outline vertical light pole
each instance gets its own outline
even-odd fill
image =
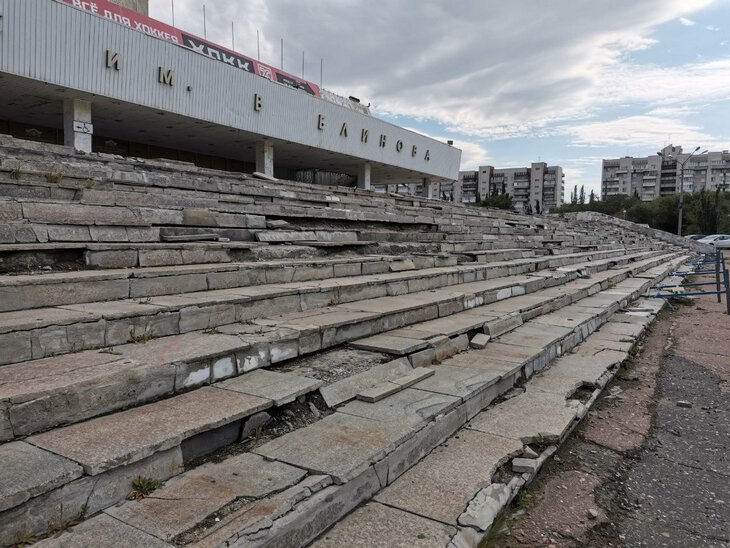
[[[677,235],[682,236],[683,213],[684,197],[684,168],[689,159],[699,151],[701,147],[697,146],[691,154],[683,161],[675,160],[680,167],[680,194],[678,208],[678,222]],[[665,158],[664,154],[661,152],[656,153],[661,157]],[[701,153],[702,154],[707,153],[707,149]],[[670,155],[668,158],[672,158]]]

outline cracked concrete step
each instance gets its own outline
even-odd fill
[[[234,263],[199,265],[180,265],[172,267],[151,267],[128,269],[107,269],[99,271],[80,271],[8,276],[0,276],[0,312],[42,307],[133,298],[143,299],[156,296],[269,284],[300,282],[357,276],[364,276],[388,273],[404,260],[400,257],[376,256],[364,256],[355,258],[342,258]],[[456,265],[456,261],[445,257],[418,257],[418,269],[437,268]]]
[[[451,335],[485,327],[494,335],[520,324],[508,313],[504,319],[497,310],[490,313],[489,305],[458,314],[464,307],[511,297],[513,288],[539,290],[541,278],[514,277],[467,284],[469,295],[482,295],[481,300],[450,291],[431,291],[405,298],[372,299],[357,307],[332,307],[307,314],[292,314],[256,322],[252,325],[233,324],[209,333],[191,333],[120,346],[101,352],[89,351],[0,367],[0,437],[9,438],[32,433],[55,425],[78,421],[128,405],[132,405],[259,368],[356,338],[368,332],[379,331],[395,321],[403,325],[417,323],[411,336],[429,340],[440,334]],[[439,349],[431,341],[428,348],[413,356],[424,363],[411,362],[417,365],[431,364]],[[576,296],[586,296],[590,288],[600,289],[600,283],[588,280],[569,282],[578,286]],[[452,304],[442,312],[447,315],[437,320],[422,322],[439,314],[435,304],[444,301]],[[608,272],[602,276],[608,280],[627,276],[623,270],[618,273]],[[654,260],[665,261],[668,257],[662,256]],[[640,269],[641,265],[633,265],[630,270]]]
[[[413,429],[422,429],[426,423],[440,416],[452,416],[459,409],[462,424],[467,416],[467,402],[463,400],[468,397],[452,396],[438,392],[430,392],[416,388],[409,388],[377,404],[365,404],[361,402],[353,402],[343,407],[337,419],[341,424],[326,428],[321,433],[325,440],[336,432],[354,434],[349,442],[354,444],[343,454],[336,457],[325,452],[314,456],[302,448],[312,440],[295,439],[294,435],[323,424],[324,420],[304,429],[286,435],[262,447],[259,452],[266,454],[270,450],[274,453],[279,452],[282,461],[292,464],[296,461],[304,463],[303,467],[315,471],[324,469],[338,481],[354,480],[368,471],[360,472],[366,462],[374,463],[386,456],[389,463],[382,471],[385,476],[394,479],[399,474],[391,467],[403,457],[388,456],[389,452],[404,442],[409,443],[413,435]],[[472,411],[476,412],[493,400],[495,396],[512,386],[515,377],[509,377],[510,383],[502,384],[497,391],[484,390],[483,384],[473,383],[480,392],[479,403],[472,407]],[[634,283],[623,289],[618,283],[612,290],[619,299],[638,290]],[[381,427],[377,431],[379,448],[373,446],[374,425],[368,422],[362,423],[363,419],[379,423]],[[436,375],[422,383],[437,381]],[[326,441],[316,447],[329,447]],[[646,316],[636,318],[641,321],[646,321]],[[453,387],[463,390],[464,384]],[[633,324],[634,320],[624,320]],[[627,314],[626,318],[635,318]],[[393,481],[386,479],[386,484]]]
[[[625,351],[610,355],[589,350],[591,342],[618,334],[635,338],[652,320],[652,314],[641,316],[637,322],[627,320],[629,313],[614,314],[601,329],[591,334],[570,353],[558,358],[539,374],[528,380],[523,393],[484,410],[423,459],[374,496],[372,500],[323,533],[310,545],[318,547],[353,545],[364,539],[366,545],[391,545],[396,541],[418,546],[427,537],[426,546],[477,546],[484,539],[498,515],[526,482],[532,480],[540,467],[556,448],[550,446],[541,454],[512,460],[516,472],[508,484],[491,483],[497,466],[522,454],[524,443],[552,441],[558,444],[585,414],[600,390],[628,355]],[[566,400],[573,394],[564,391],[580,384],[596,388],[586,405]],[[660,276],[668,270],[667,266],[656,272]],[[644,299],[639,301],[639,306],[652,301]]]
[[[243,287],[156,297],[140,300],[121,300],[109,303],[88,303],[24,311],[0,312],[0,342],[4,348],[0,356],[0,364],[10,363],[86,349],[123,344],[131,341],[217,327],[231,322],[249,320],[274,309],[283,313],[380,296],[415,292],[436,287],[443,287],[493,275],[531,271],[537,266],[530,262],[521,264],[501,263],[463,267],[447,267],[369,276],[351,276],[344,279],[313,281],[306,283],[273,284],[267,287]],[[164,279],[152,281],[153,286],[164,284]],[[0,287],[0,291],[13,293],[15,289]],[[129,280],[122,280],[122,292]]]

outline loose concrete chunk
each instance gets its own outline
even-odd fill
[[[468,427],[483,432],[505,437],[527,443],[538,441],[559,441],[576,417],[577,411],[568,407],[564,397],[560,395],[528,390],[522,394],[484,411],[469,423]]]
[[[472,338],[470,342],[470,346],[475,349],[481,349],[485,348],[490,341],[491,337],[488,335],[483,333],[479,333]]]
[[[427,347],[428,343],[422,340],[384,334],[382,335],[377,335],[356,341],[350,344],[355,348],[378,352],[382,352],[399,356],[406,355],[417,351]]]
[[[382,422],[337,412],[307,427],[296,430],[273,440],[253,451],[269,459],[277,460],[318,473],[330,474],[339,483],[345,482],[355,477],[394,448],[410,435],[410,429],[396,422]]]
[[[299,396],[317,390],[323,383],[318,380],[289,373],[280,373],[263,369],[259,369],[233,379],[215,384],[216,387],[273,400],[277,407],[293,401]]]
[[[518,441],[474,431],[462,430],[430,454],[375,497],[376,501],[445,523],[455,523],[475,494],[491,483],[492,476],[498,467],[509,458],[522,451],[522,444]]]
[[[392,382],[399,385],[403,388],[409,387],[425,379],[434,375],[434,370],[432,369],[422,367],[418,367],[413,370],[413,372],[406,375],[393,380]]]
[[[171,545],[145,533],[134,527],[127,525],[108,515],[102,514],[77,525],[57,537],[53,537],[42,542],[37,545],[46,548],[87,548],[91,546],[113,546],[117,548],[138,548],[143,546],[147,548],[169,548]]]
[[[12,442],[0,446],[0,504],[0,512],[16,506],[39,494],[44,493],[69,482],[82,475],[83,471],[77,464],[67,459],[24,442]]]
[[[512,468],[513,472],[518,473],[528,473],[532,474],[536,472],[538,468],[538,462],[536,459],[526,458],[515,458],[512,462]]]
[[[369,547],[367,546],[427,548],[447,546],[450,538],[457,532],[455,528],[432,520],[377,503],[371,502],[351,514],[312,544],[313,548]]]
[[[157,490],[149,497],[139,501],[127,502],[121,505],[107,509],[106,513],[124,522],[163,540],[168,540],[194,527],[223,506],[241,497],[260,498],[293,485],[304,477],[306,471],[278,462],[269,462],[257,455],[246,453],[225,460],[219,463],[209,463],[169,480],[162,488]]]
[[[473,527],[485,532],[489,530],[494,521],[511,497],[512,491],[507,484],[494,483],[479,491],[469,503],[465,511],[459,516],[458,521],[459,524],[466,527]]]
[[[87,474],[95,475],[116,467],[134,462],[160,451],[179,445],[183,440],[199,433],[214,429],[272,406],[271,400],[211,387],[207,387],[147,405],[62,428],[28,438],[30,443],[71,459],[82,465]]]
[[[357,399],[369,403],[375,403],[389,396],[398,392],[404,388],[401,385],[390,382],[385,382],[362,391],[357,394]]]
[[[408,360],[404,358],[374,366],[368,370],[320,388],[320,393],[328,406],[333,407],[354,398],[358,392],[366,390],[383,382],[398,378],[406,375],[413,371],[413,369]]]

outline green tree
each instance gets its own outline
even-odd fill
[[[490,207],[509,210],[514,209],[514,203],[511,196],[508,194],[494,194],[477,203],[479,206],[486,207]]]

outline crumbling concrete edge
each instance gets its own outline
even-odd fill
[[[576,418],[567,429],[557,444],[546,447],[535,460],[534,471],[514,475],[508,484],[500,483],[493,483],[478,492],[469,502],[465,510],[457,520],[457,531],[451,539],[446,548],[475,548],[488,537],[494,524],[500,520],[505,511],[522,489],[529,486],[536,478],[546,461],[556,453],[586,416],[606,387],[614,378],[622,368],[628,356],[619,365],[608,369],[600,378],[589,399],[584,404],[580,404]],[[641,334],[633,339],[634,343],[640,339],[656,319],[658,312],[667,307],[667,301],[662,298],[662,305],[657,310],[657,314],[649,314],[650,319],[643,327]],[[476,524],[471,516],[475,511],[469,512],[470,506],[473,510],[477,508],[490,517],[484,523]],[[686,271],[691,271],[695,268],[689,264],[682,268]],[[666,275],[662,281],[670,280],[671,276]]]

